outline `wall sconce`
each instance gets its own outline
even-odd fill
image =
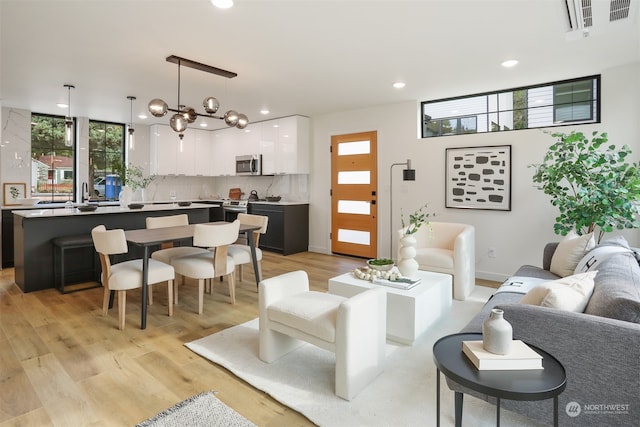
[[[70,103],[70,95],[71,89],[75,89],[75,86],[70,84],[63,85],[68,89],[68,101],[67,105],[68,109],[68,113],[65,119],[65,146],[69,147],[73,147],[73,126],[74,122],[71,116]]]
[[[390,171],[390,254],[389,258],[394,259],[393,255],[392,246],[394,238],[393,221],[393,166],[407,166],[403,171],[403,181],[415,181],[415,169],[411,169],[411,161],[409,158],[406,162],[402,163],[395,163],[391,164]]]
[[[179,133],[181,142],[183,138],[183,133],[187,128],[188,123],[194,123],[198,116],[213,118],[224,120],[228,126],[243,129],[248,125],[249,121],[247,116],[234,110],[229,110],[222,116],[213,115],[218,111],[219,103],[215,97],[208,97],[204,99],[203,104],[206,114],[197,113],[192,107],[186,107],[180,103],[180,69],[181,65],[229,78],[237,77],[237,73],[232,72],[173,55],[166,58],[166,61],[178,64],[178,100],[177,109],[169,108],[166,102],[157,98],[150,101],[148,107],[151,114],[156,117],[163,117],[169,110],[175,113],[170,120],[170,126],[174,131]]]
[[[130,100],[130,121],[128,125],[129,145],[129,149],[132,150],[135,148],[134,133],[135,131],[132,116],[133,101],[136,100],[136,96],[127,96],[127,99]]]

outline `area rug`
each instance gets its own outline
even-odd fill
[[[301,413],[314,423],[321,426],[436,426],[436,371],[431,350],[435,341],[442,336],[458,332],[481,308],[495,289],[484,287],[477,287],[466,301],[453,301],[452,310],[444,316],[411,347],[387,342],[387,359],[384,373],[352,400],[346,401],[334,395],[334,373],[335,357],[332,353],[310,345],[305,345],[269,365],[258,359],[258,319],[253,320],[186,344],[188,348],[211,361],[224,367],[253,386],[265,392],[283,404]],[[463,425],[482,427],[495,426],[495,406],[472,397],[465,397],[464,406]],[[447,387],[443,378],[441,393],[441,426],[454,426],[454,410],[453,393]],[[502,426],[539,426],[535,422],[503,409],[501,413]]]
[[[256,427],[254,424],[216,398],[213,392],[204,392],[183,401],[171,407],[151,418],[136,425],[136,427],[181,427],[185,426],[194,427]]]

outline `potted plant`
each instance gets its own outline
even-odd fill
[[[409,226],[406,225],[404,215],[401,209],[401,223],[403,231],[403,235],[400,240],[399,252],[398,269],[403,276],[411,278],[415,276],[418,270],[420,264],[415,260],[416,252],[415,246],[417,242],[413,235],[418,231],[421,226],[428,223],[428,218],[435,215],[426,212],[427,204],[425,204],[409,216]]]
[[[131,201],[134,191],[140,188],[143,192],[154,179],[155,175],[144,176],[143,169],[139,166],[134,165],[130,163],[127,165],[123,163],[116,163],[113,168],[113,171],[120,177],[122,188],[121,194],[119,197],[122,206],[127,206]],[[144,194],[140,196],[144,201]]]
[[[604,234],[615,229],[628,229],[640,227],[638,216],[640,212],[640,169],[638,164],[625,161],[632,151],[626,143],[619,150],[614,144],[606,145],[608,137],[606,132],[593,132],[591,141],[581,132],[572,131],[571,133],[554,133],[550,135],[558,140],[548,148],[542,163],[528,165],[536,169],[533,180],[544,193],[551,196],[551,204],[559,208],[560,214],[555,220],[554,233],[565,236],[569,231],[574,230],[581,235],[593,232],[599,242]]]

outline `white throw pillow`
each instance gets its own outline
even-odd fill
[[[595,247],[595,240],[592,233],[581,236],[578,235],[572,230],[564,239],[560,241],[553,255],[550,267],[550,271],[558,276],[565,277],[573,274],[577,265],[587,252]]]
[[[534,288],[525,295],[519,302],[523,304],[535,305],[553,308],[566,311],[583,312],[591,297],[594,287],[594,281],[597,271],[589,272],[570,276],[548,282]]]

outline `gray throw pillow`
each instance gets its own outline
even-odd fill
[[[593,294],[584,312],[589,314],[637,323],[640,323],[640,268],[632,252],[614,254],[599,264]]]

